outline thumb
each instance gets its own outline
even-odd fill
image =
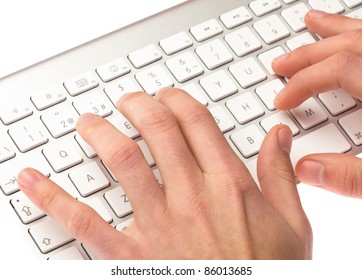
[[[325,189],[339,194],[351,197],[362,198],[362,159],[360,159],[351,155],[341,154],[314,154],[303,157],[296,165],[296,174],[299,180],[304,183],[324,188]]]

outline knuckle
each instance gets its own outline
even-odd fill
[[[337,54],[337,57],[336,68],[337,73],[343,77],[345,74],[346,73],[350,72],[353,68],[357,67],[357,62],[359,61],[354,54],[347,52],[341,52]]]
[[[78,210],[77,210],[69,220],[68,223],[69,223],[69,227],[68,227],[71,235],[76,238],[80,237],[89,236],[94,232],[95,224],[94,225],[94,220],[93,218],[95,213],[91,208],[83,206]]]
[[[348,196],[353,197],[362,197],[362,170],[356,166],[348,164],[344,167],[343,173],[342,171],[342,176],[338,176],[338,184]]]
[[[194,105],[184,112],[183,116],[182,116],[180,121],[182,122],[184,126],[188,126],[188,127],[197,125],[209,123],[211,121],[209,120],[214,120],[214,119],[209,111],[201,104],[194,104]]]
[[[108,164],[110,169],[117,172],[118,171],[122,172],[123,170],[127,169],[127,170],[138,164],[142,159],[143,155],[139,147],[135,141],[131,140],[126,143],[121,143],[117,145],[115,145],[112,149],[112,155],[110,159]]]
[[[152,132],[152,134],[161,134],[168,131],[177,125],[176,119],[175,118],[171,112],[167,110],[160,110],[153,112],[149,112],[148,114],[144,114],[140,120],[140,122],[142,125],[143,129]]]
[[[360,28],[351,31],[347,33],[345,33],[346,39],[350,44],[352,48],[355,48],[356,46],[360,46],[362,42],[362,28]]]

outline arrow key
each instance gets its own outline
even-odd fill
[[[14,194],[10,202],[12,206],[23,223],[26,224],[30,223],[46,215],[30,201],[22,192],[17,192],[19,193]]]

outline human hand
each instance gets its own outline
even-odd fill
[[[362,82],[361,78],[362,74],[362,20],[349,18],[339,15],[334,15],[314,10],[310,10],[305,17],[305,22],[309,30],[318,34],[326,38],[313,44],[301,47],[285,55],[279,57],[274,60],[272,64],[273,69],[278,75],[290,78],[289,82],[285,87],[277,96],[274,101],[276,109],[287,110],[296,107],[308,98],[315,94],[339,88],[343,88],[348,93],[354,97],[358,98],[362,98]]]
[[[232,150],[207,109],[184,92],[176,89],[164,89],[153,98],[140,92],[127,95],[121,99],[117,107],[140,132],[148,145],[160,171],[164,185],[160,187],[137,144],[121,133],[106,120],[96,115],[86,114],[79,118],[77,129],[83,138],[91,145],[117,178],[128,197],[134,211],[134,220],[124,232],[118,232],[89,207],[73,198],[54,183],[33,169],[25,169],[18,175],[18,183],[21,189],[36,205],[94,253],[98,258],[107,259],[246,259],[302,259],[311,257],[311,229],[300,202],[289,157],[292,136],[288,127],[276,126],[267,136],[261,149],[258,170],[261,192],[243,163]]]
[[[274,100],[276,108],[284,110],[296,107],[312,95],[341,87],[348,93],[354,97],[362,99],[362,20],[353,19],[338,15],[327,14],[319,11],[310,11],[305,18],[305,23],[310,30],[324,37],[324,39],[313,44],[301,47],[283,57],[276,59],[273,63],[273,68],[276,73],[291,78],[286,86]],[[318,186],[343,195],[362,198],[362,160],[350,155],[340,154],[317,154],[304,157],[297,163],[295,171],[299,180],[307,184]]]

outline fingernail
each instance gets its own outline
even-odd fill
[[[90,113],[85,113],[83,114],[79,117],[77,121],[77,125],[81,125],[85,124],[98,117],[97,115]]]
[[[324,165],[318,162],[309,160],[305,160],[299,165],[297,175],[299,180],[303,183],[316,186],[320,186],[323,185],[323,179],[324,169],[325,169]]]
[[[290,154],[292,143],[292,138],[293,136],[291,131],[289,127],[286,126],[278,130],[278,142],[280,149]]]
[[[40,180],[38,176],[34,171],[29,168],[25,168],[27,169],[23,169],[18,175],[17,178],[17,182],[21,188],[31,189],[31,188],[37,184]]]
[[[307,14],[308,17],[315,18],[321,18],[326,16],[327,15],[329,14],[319,10],[310,10]]]
[[[284,60],[288,57],[288,53],[284,54],[275,58],[274,58],[272,63],[275,64],[277,64]]]

